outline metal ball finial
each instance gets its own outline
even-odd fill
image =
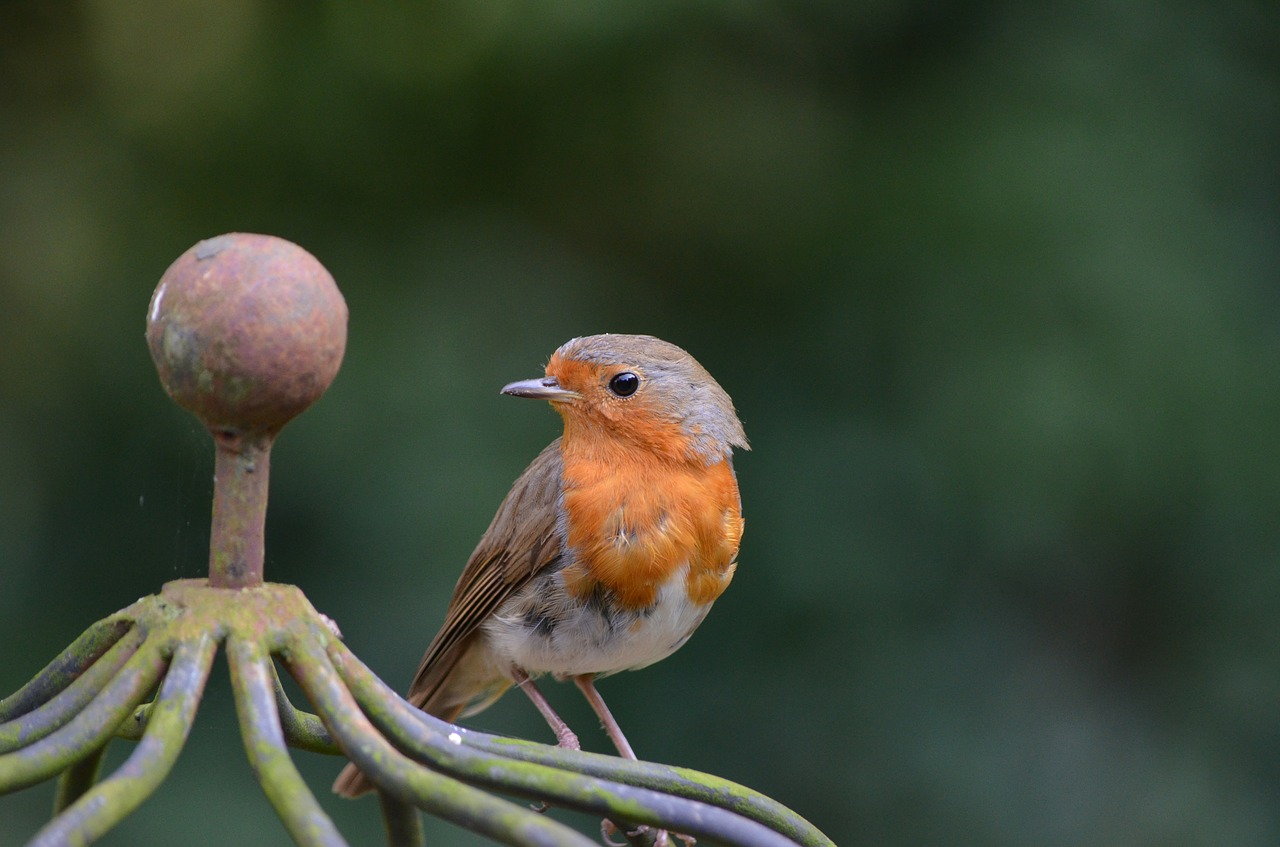
[[[297,245],[273,236],[234,233],[202,241],[181,255],[166,271],[154,293],[147,314],[147,341],[162,383],[171,397],[206,424],[215,441],[215,479],[210,548],[209,585],[216,588],[246,588],[263,584],[264,535],[271,445],[282,427],[322,395],[337,374],[345,349],[348,309],[331,276],[315,258]]]
[[[347,307],[330,274],[312,255],[296,245],[274,236],[232,233],[201,241],[181,255],[167,270],[153,294],[147,317],[147,340],[163,386],[174,400],[198,417],[214,432],[276,431],[322,395],[338,372],[346,345]]]

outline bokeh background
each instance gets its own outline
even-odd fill
[[[755,450],[737,460],[748,524],[738,578],[694,640],[666,662],[601,686],[643,757],[701,768],[751,785],[795,807],[844,845],[1273,845],[1280,842],[1280,285],[1280,8],[1268,0],[1083,2],[585,2],[273,3],[266,0],[6,2],[0,13],[0,686],[11,692],[92,621],[205,565],[212,452],[205,434],[160,391],[143,342],[144,308],[167,264],[199,239],[232,230],[274,233],[306,246],[335,274],[352,310],[347,362],[328,396],[285,432],[275,454],[267,576],[300,584],[384,679],[403,687],[440,619],[452,582],[512,479],[559,428],[549,408],[498,396],[505,381],[537,375],[552,349],[575,334],[647,331],[686,346],[735,397]],[[286,845],[241,753],[223,670],[217,669],[190,746],[162,790],[102,844]],[[22,843],[48,814],[51,786],[0,799],[0,845]],[[472,721],[484,729],[547,738],[534,710],[514,696]],[[379,843],[377,804],[323,800],[353,843]],[[574,690],[558,686],[550,694],[593,749],[608,749]],[[323,793],[339,763],[299,753],[304,772]],[[442,825],[432,843],[478,843]]]

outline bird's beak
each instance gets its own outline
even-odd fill
[[[580,397],[578,393],[567,389],[561,388],[554,377],[548,376],[539,378],[523,380],[508,384],[501,389],[502,394],[513,396],[547,400],[553,402],[565,402]]]

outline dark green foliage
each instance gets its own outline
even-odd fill
[[[688,348],[734,396],[755,450],[737,461],[748,525],[737,580],[693,640],[668,661],[601,686],[642,757],[718,773],[791,805],[843,845],[1275,844],[1279,842],[1280,454],[1280,178],[1280,13],[1273,2],[788,3],[216,3],[96,1],[5,4],[0,11],[0,586],[0,697],[16,689],[90,624],[172,579],[206,572],[211,459],[207,438],[160,390],[142,337],[147,299],[166,266],[196,240],[234,229],[278,234],[307,248],[332,271],[352,310],[347,360],[330,393],[285,432],[274,455],[266,578],[298,584],[388,682],[407,684],[467,554],[517,473],[559,429],[553,412],[497,396],[571,336],[605,331],[650,332]],[[243,763],[225,672],[216,671],[189,746],[156,797],[102,844],[286,844],[286,837]],[[37,829],[54,799],[52,784],[0,801],[0,845]],[[376,804],[321,800],[354,843],[380,838]],[[546,739],[529,705],[508,697],[478,727]],[[549,690],[589,747],[606,750],[575,690]],[[337,772],[332,758],[298,754],[302,774],[318,789]],[[430,843],[474,843],[453,832],[427,832]]]

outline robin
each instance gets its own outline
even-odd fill
[[[508,384],[502,394],[548,400],[563,418],[564,433],[544,449],[515,482],[471,556],[453,592],[443,625],[427,649],[406,698],[428,713],[451,722],[484,710],[515,684],[529,696],[564,747],[579,749],[578,740],[536,688],[532,678],[545,674],[577,683],[622,757],[636,756],[596,689],[595,678],[619,671],[643,668],[668,656],[685,643],[733,578],[743,526],[732,448],[750,449],[730,397],[699,363],[681,348],[651,336],[607,334],[571,339],[552,354],[543,377]],[[334,790],[350,798],[366,792],[373,784],[350,764],[335,782]]]

